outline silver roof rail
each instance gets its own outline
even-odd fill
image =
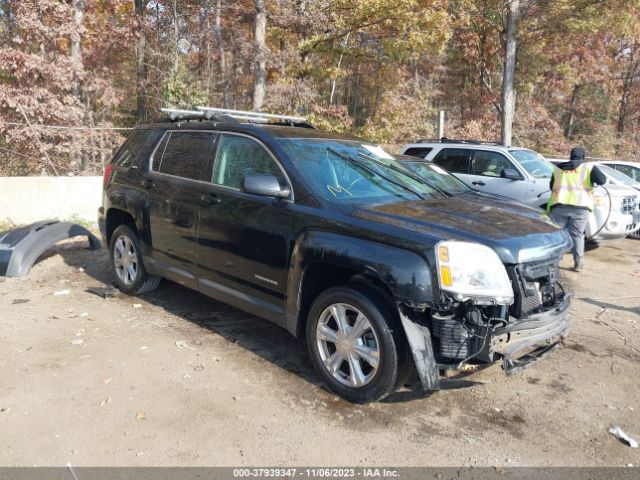
[[[201,111],[178,109],[168,108],[161,108],[160,110],[165,113],[166,113],[170,120],[174,121],[182,119],[186,119],[203,118],[205,113]]]
[[[306,118],[302,117],[285,115],[269,114],[260,112],[226,109],[210,107],[204,107],[200,106],[196,108],[204,114],[205,119],[209,119],[218,115],[226,115],[235,119],[246,120],[256,122],[267,123],[271,120],[282,120],[294,123],[307,123]]]

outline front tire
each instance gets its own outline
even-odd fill
[[[138,237],[134,231],[127,225],[121,225],[114,230],[112,235],[109,248],[111,268],[115,278],[115,282],[118,288],[124,293],[131,295],[146,293],[155,290],[158,286],[160,282],[160,277],[149,275],[144,267],[142,259]]]
[[[406,358],[406,347],[397,316],[384,300],[371,292],[348,287],[335,287],[322,292],[313,303],[309,313],[306,328],[306,341],[312,364],[329,389],[353,403],[365,403],[380,400],[395,391],[402,379]]]

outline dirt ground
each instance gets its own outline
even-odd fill
[[[577,292],[572,308],[573,324],[566,346],[520,374],[506,378],[497,364],[468,378],[478,383],[468,388],[447,389],[428,395],[402,391],[381,403],[362,406],[350,404],[325,391],[318,383],[302,344],[280,328],[167,281],[156,292],[139,297],[102,298],[87,289],[109,285],[106,250],[91,253],[83,242],[66,242],[40,261],[25,279],[0,279],[0,465],[137,466],[141,465],[276,466],[332,465],[365,466],[385,465],[404,466],[640,465],[640,450],[625,446],[606,432],[616,425],[640,441],[640,241],[624,240],[587,252],[587,269],[580,274],[563,269],[564,280]],[[69,295],[52,295],[69,289]]]

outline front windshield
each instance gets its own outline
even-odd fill
[[[621,183],[625,185],[635,186],[636,182],[630,177],[625,174],[605,165],[599,164],[598,163],[597,168],[599,169],[608,177],[612,178],[616,181]]]
[[[295,163],[297,169],[318,194],[326,199],[346,203],[366,200],[380,202],[402,199],[413,200],[424,198],[442,198],[444,194],[405,168],[379,146],[356,141],[324,139],[281,138],[277,141]]]
[[[428,162],[420,161],[404,161],[403,164],[425,179],[431,184],[452,195],[455,195],[471,191],[471,189],[463,182],[449,173],[440,166]]]
[[[529,150],[510,150],[511,155],[517,160],[527,172],[535,178],[551,178],[553,172],[553,168],[551,164],[545,160],[543,156],[536,152]]]

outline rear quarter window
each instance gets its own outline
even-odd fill
[[[412,147],[407,149],[404,153],[404,155],[412,156],[420,158],[425,158],[429,155],[428,154],[434,149],[430,147]]]
[[[112,164],[121,167],[130,167],[141,152],[143,152],[153,135],[152,136],[153,131],[145,129],[134,129],[129,135],[112,160]]]

